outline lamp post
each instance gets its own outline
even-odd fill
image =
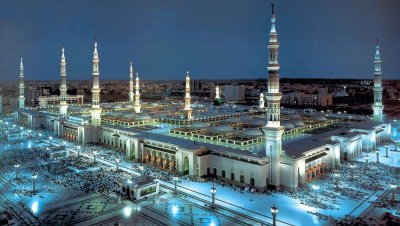
[[[379,163],[379,156],[380,152],[379,154],[379,149],[375,149],[377,150],[375,151],[377,159],[376,162]]]
[[[51,135],[49,138],[50,146],[52,146],[52,139],[53,139]]]
[[[94,164],[96,164],[96,157],[97,151],[93,151],[93,154]]]
[[[313,190],[315,191],[315,195],[314,196],[315,202],[318,202],[318,192],[319,186],[317,185],[312,185]]]
[[[395,184],[391,184],[390,186],[392,189],[392,201],[396,201],[396,196],[395,198],[397,185]]]
[[[115,159],[116,163],[116,169],[118,172],[119,168],[119,165],[120,159],[118,158]]]
[[[35,173],[32,174],[33,184],[33,193],[37,192],[36,191],[36,182],[37,174]]]
[[[140,176],[143,175],[144,167],[142,164],[140,167],[139,165],[140,172]]]
[[[212,203],[211,208],[214,209],[215,209],[215,201],[216,189],[214,185],[214,183],[212,187],[210,190],[212,198]]]
[[[16,175],[16,179],[20,178],[19,177],[19,173],[18,169],[20,165],[19,164],[15,164],[14,166],[16,171],[15,170]]]
[[[336,181],[336,190],[339,190],[339,182],[340,174],[339,173],[335,173]]]
[[[176,196],[177,192],[177,182],[179,178],[177,177],[179,176],[175,176],[173,177],[174,185],[174,193]]]
[[[79,144],[77,147],[77,156],[79,162],[80,155],[80,151],[81,147]]]
[[[384,157],[390,157],[388,155],[388,151],[389,145],[387,144],[385,145],[386,151],[386,156]]]
[[[351,171],[351,180],[353,183],[354,177],[354,171],[355,165],[353,164],[350,165]]]
[[[273,226],[276,226],[276,219],[278,211],[278,209],[275,205],[275,204],[271,207],[271,211],[273,219]]]
[[[370,156],[369,158],[368,152],[366,156],[365,155],[365,160],[368,167],[369,160]]]

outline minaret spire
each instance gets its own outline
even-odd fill
[[[220,90],[218,85],[216,86],[215,95],[215,99],[218,100],[220,99]]]
[[[261,110],[265,108],[265,102],[264,97],[265,99],[263,92],[260,93],[259,102],[259,107]]]
[[[140,88],[139,83],[139,77],[138,73],[136,73],[136,77],[135,92],[135,100],[134,107],[135,113],[140,113],[141,109],[140,99],[140,95],[139,88]]]
[[[93,60],[92,59],[93,65],[93,69],[92,74],[93,78],[92,95],[92,101],[91,120],[91,124],[95,126],[99,126],[101,123],[101,114],[102,110],[100,107],[100,97],[99,76],[99,58],[97,48],[97,42],[95,37],[94,47]]]
[[[24,87],[25,89],[24,82],[24,70],[23,59],[21,56],[20,65],[19,83],[19,89],[18,106],[20,108],[25,108],[25,104]]]
[[[374,61],[374,85],[373,89],[374,93],[374,102],[372,106],[373,110],[373,120],[378,123],[383,122],[383,108],[384,108],[382,100],[382,93],[383,89],[382,84],[381,59],[379,43],[379,38],[377,38],[376,48],[375,52]]]
[[[186,119],[191,119],[191,115],[192,111],[191,106],[190,86],[190,76],[188,68],[186,72],[185,85],[185,101],[184,110],[186,114]]]
[[[66,101],[67,94],[66,77],[66,61],[64,52],[64,48],[63,46],[62,51],[60,66],[61,70],[60,72],[60,76],[61,82],[59,90],[60,90],[60,107],[59,105],[60,112],[60,116],[63,118],[67,118],[67,113],[68,105]]]
[[[273,187],[278,188],[281,186],[280,168],[280,162],[282,151],[282,136],[285,128],[280,125],[280,103],[282,96],[282,94],[279,89],[279,70],[280,66],[278,60],[278,52],[279,46],[278,37],[275,26],[276,18],[274,4],[272,4],[271,29],[270,28],[268,47],[269,52],[268,59],[268,89],[266,94],[267,106],[267,123],[263,130],[265,135],[266,145],[266,155],[270,157],[270,167],[269,182]]]
[[[132,103],[133,103],[134,99],[133,84],[133,71],[132,62],[130,62],[130,75],[129,79],[130,77],[129,84],[129,102]]]

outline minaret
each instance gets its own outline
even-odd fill
[[[97,44],[96,40],[94,44],[93,63],[93,73],[92,71],[93,78],[92,97],[91,121],[91,125],[95,126],[99,126],[101,123],[101,114],[102,110],[100,107],[100,97],[99,76],[99,59],[97,49]]]
[[[184,110],[186,114],[186,119],[191,119],[191,115],[192,111],[191,106],[190,86],[190,79],[189,70],[187,70],[185,81],[185,103]]]
[[[374,104],[372,105],[373,111],[373,118],[374,122],[380,123],[383,122],[383,109],[384,107],[382,101],[382,93],[383,89],[382,84],[382,78],[381,63],[381,59],[379,47],[379,40],[377,37],[377,42],[374,60],[374,85],[373,89],[374,93]]]
[[[220,98],[220,90],[218,85],[216,86],[215,95],[215,100],[219,100]]]
[[[18,107],[21,108],[25,108],[25,104],[24,87],[25,89],[24,82],[24,71],[23,60],[21,56],[20,67],[19,84],[19,95],[18,99],[19,103]]]
[[[60,65],[61,67],[60,75],[61,79],[60,89],[60,107],[59,105],[60,113],[60,117],[63,118],[67,118],[67,113],[68,105],[66,101],[67,94],[66,77],[66,61],[64,53],[64,48],[62,48],[62,53]]]
[[[141,109],[140,99],[139,84],[139,77],[138,73],[136,73],[136,77],[135,90],[135,100],[134,107],[135,113],[140,113]]]
[[[132,61],[130,64],[130,74],[129,89],[129,103],[133,103],[134,99],[133,84],[133,72]]]
[[[266,95],[267,105],[267,125],[263,129],[266,140],[266,155],[270,156],[270,171],[269,180],[270,184],[276,188],[280,187],[281,183],[280,166],[280,162],[282,150],[282,136],[285,128],[280,125],[280,102],[282,94],[279,90],[279,70],[280,66],[278,60],[278,50],[279,46],[277,33],[275,27],[275,20],[276,20],[274,8],[274,3],[272,5],[271,31],[270,29],[268,48],[269,52],[268,67],[268,91]]]
[[[260,96],[259,103],[259,107],[260,109],[264,109],[265,107],[265,102],[264,98],[265,98],[263,93],[261,91]]]

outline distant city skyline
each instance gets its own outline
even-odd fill
[[[67,60],[67,80],[91,80],[92,60],[94,34],[97,38],[100,61],[100,80],[129,80],[129,62],[133,61],[134,71],[138,71],[142,80],[184,80],[186,68],[189,68],[192,79],[266,79],[267,69],[267,45],[270,22],[270,1],[194,1],[172,0],[137,1],[117,0],[112,2],[103,0],[95,1],[26,1],[18,0],[14,1],[1,1],[0,6],[0,25],[2,32],[0,39],[0,80],[18,80],[20,55],[24,58],[25,80],[59,80],[60,68],[61,47],[64,46]],[[397,79],[400,75],[400,1],[394,0],[351,0],[320,1],[276,1],[277,29],[280,43],[279,56],[281,77],[300,78],[340,78],[373,79],[373,57],[375,49],[375,39],[379,35],[382,58],[383,79]]]

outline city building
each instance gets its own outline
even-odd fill
[[[39,106],[42,107],[47,107],[52,105],[56,105],[60,104],[60,96],[52,95],[48,96],[41,96],[38,98]],[[79,105],[84,103],[84,96],[82,95],[67,95],[65,98],[66,103],[70,105],[73,104],[77,104]]]

